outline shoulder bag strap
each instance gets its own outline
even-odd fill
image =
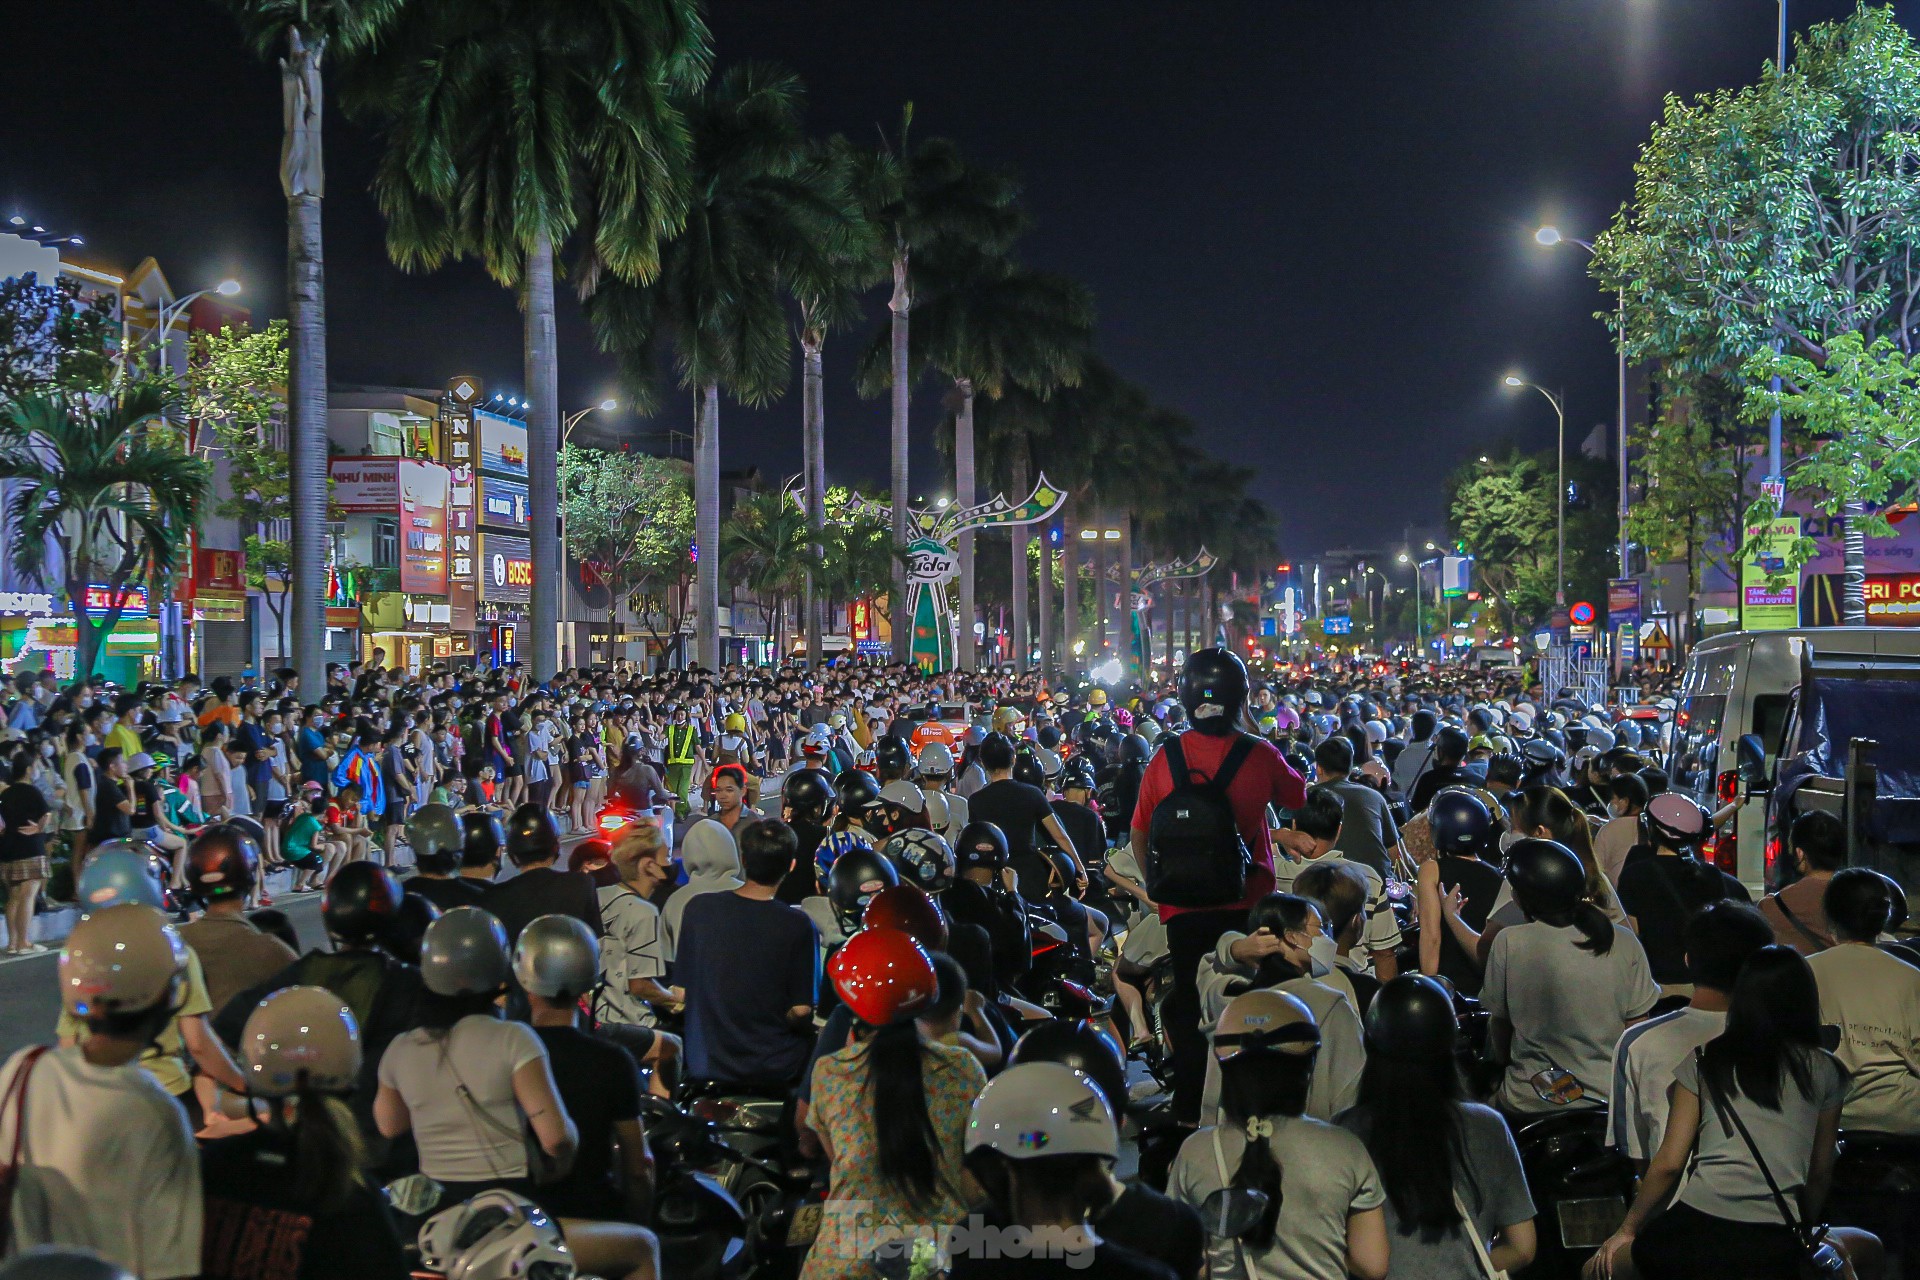
[[[1789,907],[1781,893],[1777,892],[1769,896],[1788,922],[1815,947],[1816,952],[1830,949],[1834,944],[1830,938],[1821,936],[1804,923]]]
[[[0,1099],[0,1109],[4,1109],[7,1102],[13,1102],[15,1134],[7,1164],[0,1174],[10,1182],[17,1174],[25,1152],[27,1124],[27,1095],[30,1074],[39,1061],[48,1051],[50,1046],[37,1045],[28,1050],[15,1077],[9,1084],[6,1099]],[[0,1233],[4,1233],[7,1224],[0,1220]]]
[[[1508,1280],[1509,1273],[1494,1266],[1489,1251],[1473,1218],[1455,1185],[1452,1191],[1454,1205],[1461,1218],[1461,1228],[1470,1241],[1484,1277],[1488,1280]]]
[[[1190,771],[1186,763],[1181,743],[1182,734],[1169,735],[1162,750],[1165,757],[1169,774],[1169,783],[1171,790],[1191,785]]]
[[[1737,1110],[1725,1099],[1707,1071],[1703,1051],[1697,1049],[1694,1053],[1704,1093],[1709,1096],[1716,1112],[1736,1130],[1759,1169],[1786,1225],[1804,1245],[1811,1243],[1809,1233],[1781,1190]]]

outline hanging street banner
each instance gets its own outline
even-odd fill
[[[1799,517],[1787,515],[1747,528],[1747,541],[1758,546],[1756,553],[1743,558],[1741,569],[1741,628],[1750,631],[1778,630],[1796,627],[1800,624],[1799,571],[1789,568],[1786,559],[1802,531]]]

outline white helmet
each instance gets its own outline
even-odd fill
[[[1091,1154],[1115,1160],[1118,1154],[1118,1130],[1112,1111],[1103,1094],[1086,1074],[1057,1062],[1030,1062],[1009,1067],[988,1083],[973,1105],[964,1142],[966,1154],[985,1147],[1013,1160],[1068,1154]]]
[[[955,764],[952,752],[946,744],[939,742],[930,742],[922,747],[916,761],[918,772],[929,776],[944,777],[952,774]]]
[[[333,1093],[350,1092],[357,1084],[362,1062],[359,1028],[350,1008],[329,990],[314,986],[293,986],[264,997],[246,1021],[240,1045],[248,1093],[255,1097],[286,1097],[304,1089]]]
[[[426,1220],[417,1239],[424,1268],[444,1274],[446,1280],[572,1280],[576,1266],[557,1225],[534,1203],[507,1190],[487,1190]]]
[[[933,831],[944,832],[950,824],[952,813],[947,794],[932,790],[923,792],[929,826]]]

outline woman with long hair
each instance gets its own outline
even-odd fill
[[[1219,1122],[1186,1138],[1169,1174],[1168,1194],[1198,1209],[1212,1234],[1211,1274],[1248,1280],[1279,1280],[1283,1277],[1352,1275],[1368,1280],[1384,1280],[1389,1254],[1383,1207],[1385,1197],[1366,1146],[1348,1130],[1304,1116],[1321,1034],[1306,1004],[1280,991],[1256,990],[1237,996],[1221,1014],[1214,1028],[1213,1051],[1222,1075]]]
[[[1623,1223],[1589,1263],[1587,1276],[1678,1280],[1710,1275],[1740,1276],[1744,1280],[1792,1280],[1807,1273],[1805,1246],[1788,1221],[1782,1205],[1800,1225],[1817,1223],[1832,1178],[1842,1102],[1849,1086],[1849,1073],[1821,1044],[1819,991],[1808,961],[1789,947],[1769,944],[1748,958],[1731,993],[1724,1032],[1678,1064],[1665,1133]],[[1876,1236],[1844,1227],[1827,1235],[1857,1276],[1869,1280],[1880,1272],[1883,1254]],[[1685,1187],[1669,1205],[1683,1170],[1690,1170]]]
[[[1359,1103],[1336,1122],[1365,1141],[1386,1195],[1386,1225],[1392,1253],[1387,1276],[1433,1280],[1484,1280],[1490,1271],[1518,1271],[1532,1262],[1536,1245],[1533,1207],[1518,1152],[1507,1124],[1495,1110],[1467,1100],[1455,1057],[1457,1025],[1451,997],[1433,978],[1405,974],[1384,985],[1370,1006],[1366,1022],[1367,1064],[1362,1077]]]
[[[856,1019],[853,1044],[822,1057],[814,1066],[807,1124],[818,1137],[831,1163],[827,1210],[801,1276],[806,1280],[871,1276],[867,1255],[875,1241],[926,1237],[924,1225],[943,1228],[961,1222],[973,1192],[961,1162],[969,1108],[987,1081],[979,1063],[967,1049],[928,1041],[916,1018],[935,1004],[939,981],[929,956],[907,933],[890,929],[868,929],[856,934],[836,953],[829,970],[837,993]]]
[[[1611,1087],[1611,1055],[1623,1029],[1646,1016],[1660,996],[1636,937],[1613,923],[1588,897],[1588,870],[1572,851],[1555,842],[1529,837],[1508,851],[1507,880],[1526,922],[1500,931],[1492,941],[1480,998],[1491,1019],[1489,1038],[1494,1060],[1507,1066],[1496,1100],[1506,1114],[1532,1117],[1573,1108],[1603,1107]]]

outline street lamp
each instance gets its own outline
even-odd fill
[[[1558,422],[1556,532],[1557,543],[1555,597],[1556,609],[1563,610],[1565,606],[1565,566],[1564,561],[1566,492],[1564,468],[1564,446],[1565,430],[1563,400],[1540,386],[1509,374],[1503,381],[1511,388],[1531,388],[1542,394],[1554,408]]]
[[[1629,575],[1629,555],[1627,525],[1628,511],[1627,428],[1627,359],[1625,347],[1624,308],[1624,285],[1616,292],[1617,416],[1617,506],[1619,573],[1623,578]],[[1589,241],[1563,236],[1554,226],[1543,226],[1534,235],[1539,244],[1550,247],[1563,243],[1574,244],[1586,250],[1591,257],[1595,252],[1595,246]]]
[[[610,412],[617,408],[617,401],[610,398],[567,415],[563,420],[559,443],[564,448],[572,430],[588,415],[595,411]],[[565,641],[566,661],[568,666],[574,666],[574,633],[568,615],[571,593],[563,589],[560,594],[562,631]],[[559,529],[563,567],[568,550],[566,505],[563,500],[559,505]],[[612,624],[615,612],[613,604],[610,598],[608,609],[610,633],[615,629]]]
[[[160,304],[157,310],[158,323],[155,332],[155,343],[159,352],[161,372],[167,372],[167,344],[170,330],[192,303],[205,296],[214,295],[229,297],[239,294],[243,286],[235,279],[226,279],[214,286],[195,291],[169,304]]]
[[[562,423],[561,440],[563,446],[572,430],[587,416],[596,411],[612,413],[619,406],[616,400],[609,398],[598,403],[566,415]]]

